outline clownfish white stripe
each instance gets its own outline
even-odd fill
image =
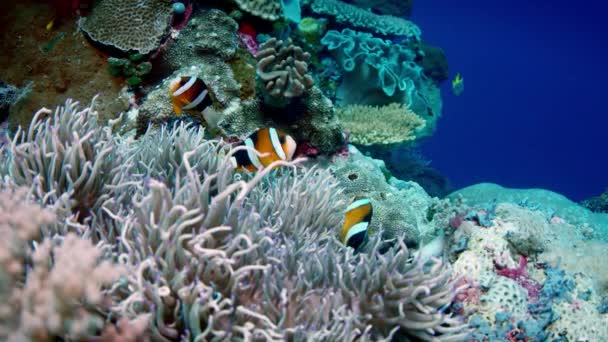
[[[364,232],[367,230],[369,223],[367,222],[361,222],[352,226],[349,230],[345,238],[344,242],[346,243],[355,235],[359,233]]]
[[[231,157],[230,160],[231,165],[235,168],[239,167],[238,166],[238,163],[236,157]]]
[[[188,82],[178,89],[173,93],[173,96],[178,96],[182,94],[192,87],[192,86],[196,81],[196,77],[192,76],[189,80]]]
[[[365,205],[370,204],[370,200],[366,198],[364,198],[355,201],[349,205],[345,211],[345,213],[346,213],[353,210],[357,208]]]
[[[207,90],[202,91],[199,95],[194,101],[187,105],[183,107],[184,110],[188,110],[192,109],[196,107],[203,101],[206,96],[208,92]]]
[[[277,131],[273,128],[269,128],[269,133],[272,145],[277,156],[282,160],[286,160],[286,156],[281,145]]]
[[[259,170],[263,168],[263,166],[260,161],[255,151],[251,150],[247,150],[247,152],[249,159],[254,166]],[[250,137],[245,140],[245,145],[255,150],[255,146],[253,141]]]

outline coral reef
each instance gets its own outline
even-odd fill
[[[460,219],[451,221],[455,229],[450,240],[450,249],[455,256],[454,269],[456,274],[462,274],[472,288],[458,296],[457,308],[469,314],[469,323],[474,329],[475,340],[491,339],[500,340],[554,340],[559,339],[576,340],[583,337],[587,340],[605,340],[607,332],[599,308],[600,300],[606,289],[602,273],[592,261],[605,247],[604,243],[590,242],[563,218],[548,216],[538,208],[531,208],[523,204],[506,203],[501,200],[496,204],[481,205],[476,200],[473,208],[460,207],[460,211],[486,211],[480,207],[495,207],[495,215],[482,226],[478,216],[456,214]],[[582,332],[581,321],[588,323],[590,328]],[[468,241],[461,249],[460,240]],[[577,317],[580,321],[569,317]]]
[[[541,211],[549,218],[555,217],[554,221],[559,222],[563,220],[580,228],[576,230],[577,240],[586,237],[593,237],[601,240],[608,241],[608,229],[603,227],[608,227],[608,216],[600,213],[595,213],[580,205],[571,201],[564,196],[547,190],[539,189],[514,189],[506,188],[496,184],[490,183],[480,183],[475,185],[461,189],[450,194],[451,198],[461,197],[466,200],[469,205],[474,206],[494,201],[515,203],[530,208]]]
[[[93,245],[90,240],[77,237],[74,233],[43,239],[43,233],[55,220],[53,213],[28,202],[28,188],[16,188],[11,185],[4,185],[0,195],[0,230],[5,238],[0,245],[0,294],[1,303],[0,308],[0,338],[9,341],[45,341],[60,337],[78,340],[87,339],[105,325],[104,316],[97,310],[109,310],[113,302],[103,288],[114,283],[125,271],[122,267],[105,260],[101,261],[103,250]]]
[[[341,124],[349,134],[349,141],[354,144],[365,145],[387,145],[416,140],[418,131],[422,129],[425,125],[425,121],[402,104],[393,103],[388,105],[382,106],[349,105],[338,109],[337,114]]]
[[[234,0],[238,5],[240,9],[253,15],[267,20],[273,21],[277,20],[282,17],[283,13],[283,8],[281,2],[283,0]]]
[[[217,56],[225,60],[229,60],[234,56],[239,45],[236,32],[238,28],[237,22],[220,10],[212,9],[202,14],[197,28],[196,38],[193,42],[194,48],[203,54]]]
[[[436,222],[427,218],[427,212],[438,203],[429,196],[415,183],[410,182],[399,188],[390,184],[388,174],[382,161],[363,156],[354,146],[349,145],[349,154],[344,157],[339,157],[331,164],[327,166],[339,181],[345,192],[351,198],[361,194],[371,199],[374,212],[370,225],[373,232],[382,229],[385,239],[401,238],[410,246],[418,246],[422,239],[436,236]]]
[[[24,322],[26,333],[36,333],[34,338],[93,339],[98,336],[146,336],[156,339],[279,339],[350,340],[357,336],[377,340],[399,335],[429,340],[464,340],[470,333],[459,317],[449,311],[450,304],[463,288],[455,285],[449,264],[438,258],[422,258],[420,254],[413,255],[398,236],[392,248],[382,248],[381,233],[370,241],[368,254],[355,254],[337,240],[342,208],[348,203],[336,180],[327,171],[299,166],[300,160],[275,162],[282,172],[272,172],[270,167],[255,174],[235,172],[229,157],[237,151],[221,141],[205,140],[201,129],[178,125],[170,132],[151,130],[138,140],[99,134],[110,130],[87,124],[94,109],[78,110],[75,103],[68,102],[53,113],[41,110],[25,136],[15,142],[10,151],[23,151],[40,143],[49,162],[38,164],[45,181],[66,179],[64,188],[54,184],[52,193],[17,173],[29,189],[21,195],[47,205],[50,210],[67,215],[48,198],[76,197],[69,173],[73,169],[79,172],[88,171],[88,184],[102,184],[115,195],[89,203],[89,219],[75,223],[76,214],[56,221],[48,239],[33,245],[32,259],[1,249],[22,263],[32,261],[32,267],[23,286],[24,300],[35,300],[38,306],[23,306],[23,310],[38,310]],[[32,235],[53,218],[28,215],[21,224],[3,210],[12,210],[12,195],[2,193],[0,218],[6,218],[0,226],[15,236],[17,225],[24,225],[20,252],[30,250]],[[111,160],[122,160],[120,169],[109,169],[90,160],[104,159],[94,153],[116,143]],[[62,154],[74,147],[61,145],[64,129],[82,138],[69,141],[86,152]],[[30,159],[11,155],[12,170],[26,170],[32,167]],[[59,175],[53,173],[60,159],[65,162]],[[20,304],[9,302],[11,311],[22,310]],[[19,291],[19,284],[11,283],[6,290]],[[14,181],[12,172],[5,180],[10,185]],[[46,303],[55,303],[52,310],[45,310]],[[93,139],[97,139],[95,146],[86,146]]]
[[[100,45],[114,49],[124,53],[135,53],[148,54],[157,50],[169,31],[172,12],[169,2],[165,0],[101,0],[96,3],[90,15],[80,25],[82,30],[91,40]]]
[[[608,189],[600,195],[593,197],[583,201],[581,204],[593,212],[600,213],[608,213]]]
[[[295,97],[300,97],[310,88],[314,85],[314,81],[312,77],[307,74],[310,54],[304,51],[299,47],[294,45],[291,40],[285,42],[272,38],[260,45],[259,50],[255,57],[258,61],[257,66],[257,75],[264,83],[266,89],[271,97],[275,99],[279,99],[288,100]]]
[[[417,57],[416,51],[406,46],[376,37],[368,33],[355,31],[347,28],[341,31],[331,30],[325,35],[321,41],[333,55],[345,73],[337,95],[339,105],[355,104],[378,105],[385,105],[396,102],[406,104],[412,111],[425,119],[428,123],[423,135],[431,135],[441,111],[441,99],[432,93],[439,91],[435,85],[424,75],[423,68],[416,63]]]
[[[389,15],[379,15],[372,12],[350,4],[337,0],[312,0],[311,8],[316,14],[334,17],[338,23],[345,24],[351,27],[368,30],[383,35],[405,36],[415,40],[420,40],[421,30],[412,22],[402,18]]]
[[[100,0],[78,24],[84,34],[71,34],[77,2],[62,4],[65,17],[42,28],[31,24],[50,9],[41,3],[0,5],[21,11],[5,11],[10,25],[0,46],[8,51],[0,66],[10,66],[2,80],[19,85],[33,79],[31,103],[11,111],[10,121],[14,133],[3,125],[0,146],[0,323],[0,339],[11,341],[207,341],[481,341],[608,340],[607,321],[608,276],[602,263],[608,247],[608,217],[583,208],[558,195],[540,190],[513,190],[485,184],[465,188],[443,199],[431,197],[447,193],[448,183],[417,153],[415,142],[434,133],[442,108],[439,84],[448,78],[448,64],[444,51],[421,42],[421,30],[408,19],[412,1],[266,0],[203,1],[138,0]],[[294,160],[279,160],[252,173],[234,166],[234,153],[269,151],[282,143],[271,133],[263,150],[246,139],[253,131],[269,127],[286,132],[298,142]],[[369,198],[373,211],[366,239],[357,250],[344,244],[340,237],[346,209],[357,195]],[[171,100],[181,95],[200,107],[176,117]],[[2,111],[15,102],[18,90],[0,83]],[[178,77],[198,77],[178,92],[168,86]],[[30,121],[29,110],[40,107],[41,97],[60,106],[54,111],[42,107]],[[83,110],[69,95],[94,100]],[[51,70],[48,78],[35,77]]]
[[[409,17],[411,13],[412,5],[413,0],[354,0],[351,2],[359,7],[364,8],[376,13],[383,14],[387,14],[399,17]]]

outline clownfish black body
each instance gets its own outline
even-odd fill
[[[365,241],[367,239],[369,226],[371,222],[373,211],[370,199],[365,197],[357,196],[351,204],[347,208],[345,212],[345,220],[343,226],[341,237],[344,244],[357,250]]]
[[[178,77],[171,82],[169,88],[169,92],[172,102],[174,111],[176,115],[180,115],[182,111],[194,110],[202,112],[207,108],[211,106],[212,102],[208,92],[206,84],[199,78],[194,76],[189,77]]]
[[[233,165],[240,170],[246,169],[250,171],[261,170],[275,161],[280,160],[290,161],[293,157],[297,146],[295,141],[292,137],[281,131],[274,128],[262,128],[252,133],[240,144],[254,149],[264,156],[258,156],[254,151],[248,150],[241,150],[236,152],[232,158]]]

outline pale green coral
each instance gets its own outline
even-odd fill
[[[383,106],[351,105],[337,109],[336,112],[341,123],[345,130],[349,132],[349,139],[353,144],[368,145],[384,145],[395,144],[414,140],[418,137],[417,132],[425,127],[425,120],[410,110],[406,105],[396,103]]]

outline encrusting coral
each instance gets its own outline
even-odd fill
[[[386,251],[378,233],[370,240],[369,254],[356,254],[337,240],[343,208],[347,201],[328,171],[304,168],[301,160],[274,162],[283,166],[279,173],[269,168],[256,174],[236,173],[229,159],[240,147],[232,148],[224,142],[203,140],[201,130],[180,125],[154,138],[145,136],[136,141],[125,137],[116,137],[112,157],[123,162],[110,178],[94,171],[88,174],[93,183],[102,179],[115,196],[90,202],[89,219],[76,224],[68,220],[56,220],[55,225],[68,225],[40,243],[34,244],[32,271],[28,273],[24,287],[32,297],[58,301],[49,317],[35,311],[36,307],[28,306],[37,318],[48,317],[38,331],[66,339],[118,336],[123,333],[163,340],[353,340],[382,340],[398,335],[406,335],[430,341],[461,341],[468,335],[467,327],[449,311],[450,303],[461,290],[451,278],[450,265],[441,260],[413,257],[401,240]],[[49,125],[48,130],[34,131],[21,144],[15,141],[11,150],[20,152],[25,146],[56,139],[59,128],[50,123],[83,122],[93,110],[80,111],[69,101],[64,109],[34,125]],[[74,153],[65,161],[64,172],[89,160],[85,153]],[[14,170],[27,170],[28,158],[12,158]],[[55,169],[56,163],[39,164],[42,175]],[[94,137],[97,127],[90,127],[78,133],[85,137]],[[46,151],[51,160],[63,150]],[[30,191],[31,200],[42,202],[35,191]],[[169,149],[154,159],[154,150]],[[29,292],[34,283],[43,291]],[[74,276],[86,280],[76,283],[69,279]],[[54,287],[57,278],[68,280]],[[73,193],[67,187],[57,192]],[[94,147],[105,145],[101,138]],[[28,317],[28,323],[42,322]],[[24,183],[35,190],[37,184]],[[147,327],[143,329],[142,320],[147,320]],[[69,323],[58,327],[55,322]],[[54,290],[48,293],[44,284]],[[150,146],[151,139],[159,146]]]
[[[417,136],[417,132],[425,126],[425,120],[421,118],[410,110],[406,105],[396,103],[383,106],[350,105],[337,109],[337,115],[342,125],[349,134],[349,139],[353,144],[368,145],[387,145],[416,140]]]

